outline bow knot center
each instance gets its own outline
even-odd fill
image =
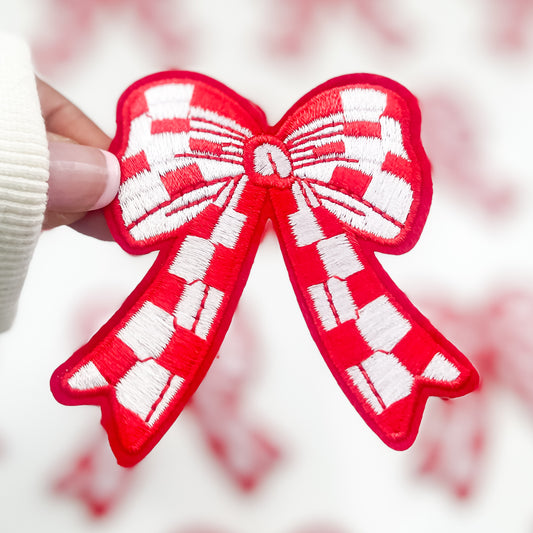
[[[246,171],[250,179],[255,183],[264,187],[271,187],[286,188],[291,184],[292,166],[291,162],[285,148],[279,139],[269,136],[262,136],[251,140],[250,144],[248,147],[246,160],[248,162]]]

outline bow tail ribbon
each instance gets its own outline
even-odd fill
[[[246,313],[240,305],[236,311],[229,331],[224,344],[201,385],[189,402],[188,407],[195,417],[206,443],[217,461],[232,481],[243,491],[253,491],[280,460],[281,451],[274,439],[258,424],[257,417],[248,413],[246,389],[251,385],[253,369],[255,361],[255,340],[251,326],[245,318]]]
[[[114,457],[109,448],[103,431],[99,430],[96,438],[89,445],[72,463],[68,464],[66,469],[52,486],[54,492],[60,495],[77,499],[87,507],[93,518],[101,518],[111,513],[127,494],[132,485],[134,470],[130,468],[122,468],[117,465]]]
[[[243,491],[253,490],[271,469],[279,458],[281,453],[278,447],[264,431],[258,427],[243,414],[238,405],[225,403],[220,390],[208,390],[199,400],[196,394],[190,404],[208,444],[220,464],[231,478],[235,481]]]
[[[207,372],[227,329],[253,260],[264,224],[261,213],[266,194],[264,190],[247,183],[247,177],[234,180],[233,192],[216,205],[212,205],[190,222],[187,236],[173,240],[170,245],[161,250],[156,261],[140,285],[135,302],[128,299],[110,321],[70,359],[77,362],[71,367],[69,361],[57,369],[52,378],[52,386],[55,396],[66,404],[96,404],[102,406],[102,423],[108,432],[111,445],[120,463],[125,466],[136,463],[150,451],[179,414]]]
[[[346,232],[346,226],[318,203],[304,182],[296,182],[291,190],[271,190],[271,195],[276,227],[291,280],[301,308],[314,339],[331,371],[348,398],[368,424],[386,444],[395,449],[406,449],[414,440],[426,399],[429,395],[451,397],[461,395],[472,376],[471,366],[463,355],[439,334],[407,299],[386,274],[372,252],[365,249],[364,241],[353,236],[353,231]]]

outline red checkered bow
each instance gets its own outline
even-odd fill
[[[304,528],[300,528],[294,533],[344,533],[345,530],[337,527],[333,525],[320,523],[315,525],[308,525]],[[227,530],[214,529],[207,527],[193,527],[191,528],[187,528],[184,530],[176,530],[176,533],[231,533]]]
[[[344,533],[345,530],[332,525],[320,523],[315,525],[311,524],[303,528],[300,528],[293,533]],[[221,530],[217,528],[215,529],[207,527],[203,527],[193,527],[184,529],[176,530],[176,533],[231,533],[227,530]]]
[[[529,33],[528,29],[531,21],[531,15],[533,11],[533,3],[529,0],[492,0],[484,6],[487,10],[487,19],[491,28],[491,44],[506,51],[515,52],[527,50],[529,42]]]
[[[43,20],[40,24],[42,31],[37,31],[32,48],[33,55],[40,71],[52,72],[68,63],[79,60],[82,53],[92,40],[96,41],[98,33],[98,22],[103,16],[116,17],[131,15],[138,20],[137,36],[142,35],[147,49],[153,41],[159,59],[164,64],[175,64],[178,59],[182,59],[193,47],[193,36],[192,25],[189,21],[181,0],[93,0],[89,1],[57,0],[48,0],[39,3],[43,6]]]
[[[318,27],[325,17],[349,17],[353,14],[355,24],[364,30],[365,35],[377,37],[377,46],[386,45],[394,49],[405,48],[409,43],[409,33],[397,23],[400,17],[392,0],[274,0],[271,4],[272,16],[268,19],[272,21],[273,43],[274,52],[280,52],[285,56],[290,55],[301,54],[310,49],[309,43],[317,42],[316,36],[318,31]]]
[[[470,309],[460,309],[440,301],[424,306],[429,315],[463,350],[467,351],[483,377],[483,386],[458,405],[451,402],[441,402],[432,406],[432,416],[421,432],[416,454],[419,470],[431,476],[455,492],[458,497],[465,498],[471,495],[477,487],[483,470],[491,420],[490,413],[492,400],[496,387],[503,387],[517,397],[528,411],[533,414],[533,332],[530,325],[533,318],[533,295],[530,291],[513,289],[493,294],[489,301]]]
[[[250,385],[255,353],[253,331],[243,315],[245,313],[239,304],[225,341],[208,374],[188,404],[199,425],[205,440],[216,459],[230,478],[242,491],[253,491],[279,461],[282,453],[272,436],[259,425],[257,413],[247,416],[244,406],[246,398],[244,391]]]
[[[475,388],[478,376],[468,361],[427,322],[386,275],[372,252],[403,253],[416,242],[428,213],[431,193],[429,166],[420,142],[420,118],[416,100],[405,88],[388,79],[371,75],[349,75],[329,81],[302,98],[275,127],[269,127],[260,109],[214,80],[188,72],[165,72],[138,81],[125,92],[118,105],[118,131],[112,146],[122,164],[122,181],[117,198],[106,211],[113,235],[126,250],[138,254],[159,249],[158,258],[146,277],[111,320],[91,340],[53,374],[52,385],[55,396],[66,405],[92,403],[102,406],[102,420],[120,464],[133,464],[147,454],[177,417],[205,374],[221,342],[247,278],[266,220],[272,219],[298,301],[311,332],[329,368],[354,406],[378,435],[394,449],[406,449],[415,439],[426,398],[430,395],[457,397]]]
[[[424,123],[422,134],[424,144],[432,162],[434,179],[453,187],[459,199],[471,206],[477,206],[485,211],[490,217],[509,214],[515,207],[519,195],[513,183],[513,177],[505,174],[501,169],[497,169],[491,160],[487,165],[487,154],[483,153],[480,136],[484,129],[483,121],[478,118],[472,105],[454,95],[452,90],[441,89],[425,96],[420,103],[424,114]],[[497,173],[498,179],[493,178]]]
[[[123,468],[117,465],[105,439],[105,433],[100,429],[96,438],[91,440],[88,447],[84,449],[82,454],[62,472],[59,478],[54,482],[53,489],[58,495],[70,496],[81,501],[94,518],[100,518],[109,514],[124,499],[132,485],[134,469],[130,468]]]

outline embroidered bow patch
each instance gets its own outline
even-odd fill
[[[415,439],[427,396],[457,397],[475,389],[479,377],[467,359],[435,330],[391,281],[374,256],[374,251],[398,254],[410,249],[418,239],[429,210],[431,194],[430,167],[420,142],[420,114],[416,100],[405,88],[391,80],[373,75],[350,75],[330,80],[302,98],[275,127],[269,127],[262,110],[211,78],[188,72],[162,72],[138,81],[125,92],[118,103],[117,132],[111,149],[121,161],[122,179],[118,195],[106,212],[112,233],[125,250],[137,254],[160,250],[155,264],[121,308],[97,334],[52,375],[54,397],[66,404],[96,404],[102,407],[102,421],[119,464],[133,465],[149,452],[175,420],[206,373],[222,341],[247,278],[267,219],[273,222],[297,299],[309,328],[331,372],[358,412],[385,443],[396,449],[407,449]]]

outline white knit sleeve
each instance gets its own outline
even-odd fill
[[[8,329],[13,321],[19,296],[41,228],[47,197],[47,186],[49,162],[45,128],[40,108],[29,50],[26,44],[16,36],[0,34],[0,332]]]

